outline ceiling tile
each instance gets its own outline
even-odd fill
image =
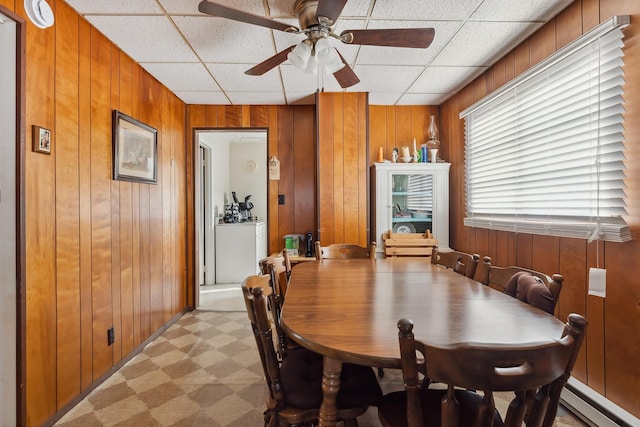
[[[172,24],[169,24],[169,18],[162,16],[151,16],[147,17],[133,16],[114,16],[90,15],[85,18],[137,62],[196,62],[198,59]]]
[[[468,81],[471,77],[479,74],[487,68],[483,67],[467,67],[463,66],[453,67],[441,67],[433,66],[427,68],[418,78],[415,82],[407,91],[409,93],[449,93],[455,91],[458,86],[458,82],[463,81]]]
[[[397,105],[439,105],[446,101],[454,93],[434,93],[414,94],[406,93],[398,100]]]
[[[406,91],[422,72],[425,67],[415,66],[388,66],[366,65],[356,65],[354,70],[360,79],[360,82],[349,90],[364,92],[386,92],[393,93]]]
[[[174,19],[179,29],[190,41],[193,48],[202,61],[207,62],[240,63],[259,63],[276,53],[271,30],[262,27],[240,23],[226,19],[211,17],[175,17]]]
[[[199,63],[140,63],[144,68],[157,79],[171,90],[182,91],[202,90],[207,91],[219,91],[220,89],[204,66]],[[184,77],[189,75],[189,79]]]
[[[372,14],[372,18],[377,19],[395,19],[418,20],[459,20],[468,18],[483,0],[442,0],[436,1],[414,0],[405,0],[401,1],[393,0],[377,0]]]
[[[225,92],[236,92],[240,91],[247,92],[274,92],[283,90],[280,78],[280,74],[277,67],[260,76],[253,76],[245,74],[245,71],[253,66],[253,64],[221,64],[207,63],[207,67],[211,72],[218,83],[225,88]]]
[[[173,14],[205,15],[198,10],[198,6],[201,0],[158,0],[159,2],[168,13]],[[243,10],[243,11],[264,16],[265,11],[261,0],[214,0],[212,1],[232,8]]]
[[[236,105],[281,105],[286,103],[282,92],[271,92],[263,91],[261,92],[226,92],[227,96],[231,99],[232,103]]]
[[[362,46],[358,55],[358,64],[383,64],[388,65],[392,64],[405,65],[425,65],[430,63],[433,59],[444,47],[462,25],[462,21],[452,21],[448,22],[440,21],[425,21],[421,22],[415,21],[375,21],[370,23],[369,28],[373,29],[388,28],[434,28],[435,34],[433,42],[427,49],[407,48],[378,47],[374,46]]]
[[[175,91],[174,93],[183,101],[188,104],[222,105],[226,105],[230,104],[230,102],[223,92],[218,92],[193,91]]]
[[[402,95],[401,92],[394,93],[388,92],[375,92],[369,94],[369,105],[395,105]]]
[[[520,34],[530,33],[537,24],[514,22],[475,22],[467,21],[460,30],[445,47],[435,59],[431,65],[446,66],[490,66],[495,60],[508,52],[514,46],[512,40],[518,39]]]
[[[65,0],[67,3],[81,14],[100,14],[117,15],[140,14],[154,14],[163,15],[164,12],[156,0],[138,0],[134,1],[126,0],[112,0],[106,1],[84,0]]]
[[[521,2],[516,2],[512,0],[485,0],[472,16],[471,20],[510,21],[534,21],[545,22],[554,16],[563,9],[573,2],[573,0],[541,0]]]

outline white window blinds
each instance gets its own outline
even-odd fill
[[[623,34],[621,29],[629,23],[629,16],[616,16],[599,26],[461,113],[460,117],[465,119],[467,216],[464,223],[468,226],[518,232],[617,241],[630,241],[629,229],[623,219],[626,212],[624,175],[623,102]]]

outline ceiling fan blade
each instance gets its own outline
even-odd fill
[[[282,63],[287,60],[287,56],[289,52],[291,52],[296,45],[293,45],[289,47],[264,61],[258,64],[245,72],[245,74],[250,75],[257,76],[262,75],[268,71],[269,71]]]
[[[347,88],[352,86],[360,82],[360,80],[352,69],[345,60],[341,54],[337,52],[340,58],[344,65],[344,67],[334,73],[333,74],[339,84],[343,88]]]
[[[340,15],[345,5],[347,0],[319,0],[318,3],[316,13],[316,17],[324,17],[332,21],[328,24],[332,26]]]
[[[288,24],[276,21],[229,7],[205,0],[202,0],[198,6],[198,10],[203,13],[210,15],[229,19],[287,32],[298,32],[299,29]]]
[[[352,44],[399,47],[420,48],[428,48],[434,39],[435,32],[433,28],[407,28],[405,29],[377,29],[355,30],[348,30],[341,33],[340,38],[344,43]]]

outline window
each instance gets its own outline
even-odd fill
[[[464,223],[468,226],[518,232],[614,241],[630,241],[629,229],[623,218],[626,214],[623,121],[623,34],[621,30],[629,24],[629,16],[617,16],[602,24],[461,113],[460,117],[465,119],[466,155],[466,216]]]

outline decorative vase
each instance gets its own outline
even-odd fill
[[[427,147],[429,154],[429,161],[433,163],[437,162],[438,153],[440,145],[440,141],[436,139],[431,139],[427,141]]]

